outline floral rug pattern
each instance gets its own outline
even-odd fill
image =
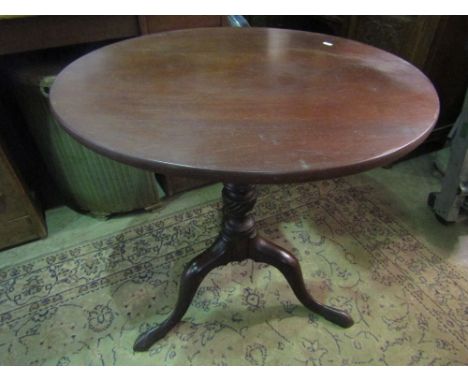
[[[248,260],[218,268],[206,277],[182,322],[146,353],[133,353],[132,346],[139,333],[163,321],[175,304],[180,273],[187,262],[211,244],[219,230],[221,201],[206,203],[94,241],[46,255],[7,269],[0,269],[0,364],[7,365],[468,365],[468,276],[466,270],[456,268],[425,246],[394,217],[378,205],[371,186],[356,187],[344,179],[303,184],[260,187],[255,213],[260,234],[294,253],[300,260],[307,286],[314,297],[328,304],[349,311],[356,324],[348,329],[340,328],[301,306],[283,277],[275,268]]]

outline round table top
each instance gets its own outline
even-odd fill
[[[389,163],[412,150],[428,136],[438,117],[439,101],[432,84],[422,72],[404,60],[382,50],[347,39],[307,32],[264,28],[231,28],[226,27],[174,31],[144,36],[112,44],[85,55],[65,68],[58,76],[51,90],[50,101],[55,116],[68,132],[82,143],[102,154],[122,162],[161,173],[211,178],[228,182],[267,183],[302,181],[341,176]]]

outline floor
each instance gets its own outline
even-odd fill
[[[190,324],[181,325],[172,339],[166,340],[159,346],[155,346],[148,355],[137,356],[131,353],[131,342],[139,325],[145,325],[150,320],[154,319],[153,308],[148,309],[147,316],[131,323],[128,329],[124,324],[119,331],[122,339],[117,341],[116,329],[99,327],[101,314],[104,320],[107,307],[103,305],[103,295],[96,295],[97,300],[93,302],[94,310],[87,307],[82,308],[82,312],[88,312],[87,321],[95,324],[94,333],[108,333],[104,330],[114,330],[98,339],[95,347],[90,347],[97,356],[70,347],[75,338],[75,334],[86,336],[90,329],[84,326],[80,332],[73,327],[67,329],[73,340],[64,341],[69,349],[75,349],[75,361],[70,352],[70,359],[49,357],[38,364],[65,364],[69,362],[74,364],[163,364],[209,364],[214,356],[207,352],[216,349],[223,350],[224,339],[239,341],[228,347],[235,355],[230,357],[224,353],[215,360],[220,364],[262,364],[265,360],[267,364],[278,364],[283,357],[283,352],[288,352],[288,346],[294,347],[288,340],[276,342],[275,336],[281,336],[280,329],[286,333],[296,333],[294,352],[301,355],[308,353],[308,359],[296,358],[289,360],[295,364],[335,364],[332,354],[334,343],[326,344],[326,338],[335,338],[333,332],[329,332],[323,320],[316,321],[315,317],[309,317],[310,342],[305,340],[302,332],[296,326],[305,319],[301,310],[297,316],[293,312],[294,308],[289,301],[282,300],[286,289],[283,281],[278,281],[275,286],[280,285],[281,290],[272,289],[268,294],[266,289],[262,290],[265,272],[264,268],[260,267],[254,271],[258,278],[258,285],[253,277],[253,267],[251,277],[242,276],[243,272],[250,272],[250,265],[244,269],[226,275],[234,275],[231,283],[232,291],[227,288],[212,288],[207,283],[197,303],[197,315],[192,310],[192,315],[187,319]],[[358,176],[347,177],[356,189],[364,191],[371,183],[374,190],[381,194],[379,198],[381,211],[390,210],[402,225],[402,232],[411,232],[424,246],[426,253],[433,253],[438,256],[433,266],[438,267],[437,263],[441,258],[447,269],[454,267],[465,279],[468,274],[468,220],[463,215],[458,223],[448,226],[441,225],[435,218],[433,213],[426,203],[429,192],[439,190],[441,175],[434,167],[434,160],[446,157],[447,151],[425,155],[398,163],[391,167],[375,169]],[[215,184],[203,188],[187,192],[162,201],[160,207],[151,212],[132,214],[101,220],[78,213],[66,207],[62,207],[47,211],[47,221],[49,236],[45,239],[29,243],[0,252],[0,271],[24,264],[42,258],[46,264],[52,252],[89,242],[152,221],[168,219],[194,206],[205,205],[209,202],[219,200],[221,185]],[[369,326],[374,334],[379,333],[383,336],[388,335],[388,342],[381,338],[379,343],[386,349],[378,348],[371,340],[367,345],[370,350],[374,345],[376,352],[384,352],[389,358],[372,359],[372,364],[392,364],[392,358],[395,364],[424,364],[429,361],[432,351],[427,349],[428,355],[417,354],[420,345],[424,343],[425,321],[419,322],[420,313],[415,311],[411,314],[414,329],[406,330],[397,319],[381,327],[377,325],[377,321]],[[152,285],[159,280],[151,279],[147,289],[137,289],[142,284],[139,280],[124,284],[127,289],[123,298],[123,288],[112,293],[112,304],[117,303],[121,316],[127,307],[129,294],[138,296],[144,301],[154,300]],[[50,329],[42,324],[42,331],[50,334],[51,347],[54,340],[56,323],[65,319],[46,315],[45,310],[44,316],[38,316],[29,323],[20,324],[29,330],[38,330],[39,326],[31,326],[32,321],[43,322],[44,319],[50,319]],[[375,296],[372,314],[381,314],[377,305],[387,300],[393,304],[385,308],[391,313],[395,299],[390,298],[386,300],[384,283],[381,290],[382,296]],[[34,357],[39,357],[42,343],[29,344],[27,349],[34,349],[34,356],[22,351],[23,362],[34,363]],[[345,354],[353,354],[343,351],[343,358],[338,360],[342,364],[346,362],[353,364],[365,363],[367,359],[371,359],[372,354],[360,354],[361,358],[351,359]],[[216,342],[216,347],[206,347],[206,355],[200,356],[197,342],[190,343],[189,338],[196,339],[199,334],[202,345]],[[358,324],[355,333],[351,331],[340,334],[342,347],[348,341],[346,336],[354,336],[354,342],[360,337]],[[432,340],[436,347],[441,346],[441,350],[450,353],[449,343],[434,336]],[[289,235],[290,243],[299,242],[300,237],[293,237],[294,225],[284,228],[283,234]],[[369,268],[370,264],[363,267],[364,258],[356,257],[358,266],[347,264],[349,269],[361,267],[362,276]],[[173,303],[170,297],[166,305],[155,321],[159,322],[169,312]],[[255,328],[260,328],[265,338],[260,338],[254,341],[250,333],[256,333]],[[221,273],[216,273],[210,281],[218,283],[226,277]],[[245,328],[238,321],[246,310],[253,314],[245,318]],[[252,283],[234,292],[234,284],[242,285],[246,278]],[[233,301],[243,301],[237,314],[231,299],[234,294]],[[213,306],[212,294],[221,292],[222,296]],[[454,355],[458,365],[465,356],[457,351]],[[451,358],[438,359],[434,353],[433,362],[447,363]],[[457,318],[465,323],[468,318],[468,310]],[[341,255],[337,255],[337,270],[343,265]],[[406,337],[403,333],[410,333],[414,338],[405,345]],[[311,265],[306,269],[311,275],[318,271]],[[36,335],[37,339],[28,332],[31,340],[40,341],[43,335]],[[14,350],[9,356],[7,363],[14,363]],[[232,319],[231,326],[215,327],[228,321]],[[347,247],[354,253],[360,253],[363,249]],[[341,276],[335,273],[336,280],[331,279],[331,283],[338,283]],[[85,265],[84,270],[91,272],[93,264]],[[404,350],[407,354],[407,361],[398,353]],[[176,337],[179,341],[177,357],[175,354]],[[264,330],[270,330],[272,334],[271,342]],[[367,297],[362,293],[360,303],[365,302]],[[418,295],[405,294],[398,295],[413,298]],[[284,302],[283,311],[274,307],[276,303],[280,307]],[[85,317],[76,320],[77,324],[86,321]],[[231,333],[236,327],[238,324],[237,335]],[[331,241],[331,250],[338,247]],[[169,279],[173,278],[175,272],[171,270]],[[109,253],[105,258],[112,259],[113,254]],[[170,282],[172,289],[176,288],[175,282]],[[175,291],[169,288],[169,295],[173,295]],[[189,237],[192,233],[188,230],[184,233]],[[419,273],[408,273],[410,278]],[[414,300],[407,306],[416,306]],[[437,285],[437,280],[432,280],[432,285]],[[205,302],[203,292],[209,297]],[[92,299],[83,295],[84,301]],[[273,343],[279,348],[269,348]],[[224,306],[224,312],[220,312],[220,306]],[[3,343],[0,337],[0,347],[8,342]],[[369,256],[365,261],[374,261]],[[129,306],[129,311],[138,311]],[[217,311],[221,318],[216,320]],[[43,277],[49,277],[46,270]],[[370,278],[368,285],[374,285]],[[360,293],[365,290],[363,283]],[[407,254],[413,249],[405,249]],[[16,325],[19,334],[22,330]],[[457,311],[461,308],[455,303]],[[234,311],[232,317],[227,315]],[[420,332],[424,335],[419,339]],[[144,271],[141,277],[146,277]],[[93,262],[93,255],[89,261]],[[134,300],[130,304],[137,304]],[[393,345],[394,355],[391,351]],[[271,321],[266,319],[271,316]],[[93,322],[92,317],[97,317]],[[242,341],[238,335],[242,335]],[[99,356],[99,362],[95,360]],[[130,331],[127,336],[126,330]],[[468,353],[466,357],[468,364]],[[198,363],[196,359],[198,353]]]

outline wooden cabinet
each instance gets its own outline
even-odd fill
[[[17,171],[7,155],[4,145],[0,140],[0,249],[4,248],[46,236],[46,229],[43,217],[41,213],[35,205],[27,189],[21,179]]]
[[[78,16],[35,16],[6,18],[0,17],[0,55],[16,53],[86,43],[134,37],[140,35],[140,30],[137,16],[93,16],[82,15]]]
[[[206,27],[216,27],[222,25],[222,21],[221,16],[213,15],[172,16],[168,15],[162,16],[155,15],[151,16],[139,16],[140,29],[142,34],[146,34],[178,29],[182,29]]]

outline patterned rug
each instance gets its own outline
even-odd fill
[[[185,263],[208,246],[217,234],[220,221],[220,201],[206,203],[94,241],[46,255],[11,268],[0,270],[0,363],[4,365],[459,365],[468,364],[468,287],[467,274],[427,247],[394,216],[379,204],[371,186],[354,186],[346,179],[306,184],[259,187],[259,197],[255,212],[261,234],[295,254],[300,259],[306,283],[314,296],[330,305],[347,310],[355,320],[355,326],[343,329],[310,312],[299,304],[282,275],[275,268],[250,261],[229,264],[210,273],[201,286],[183,321],[166,337],[145,353],[133,353],[132,346],[138,334],[164,320],[174,306],[180,274]]]

